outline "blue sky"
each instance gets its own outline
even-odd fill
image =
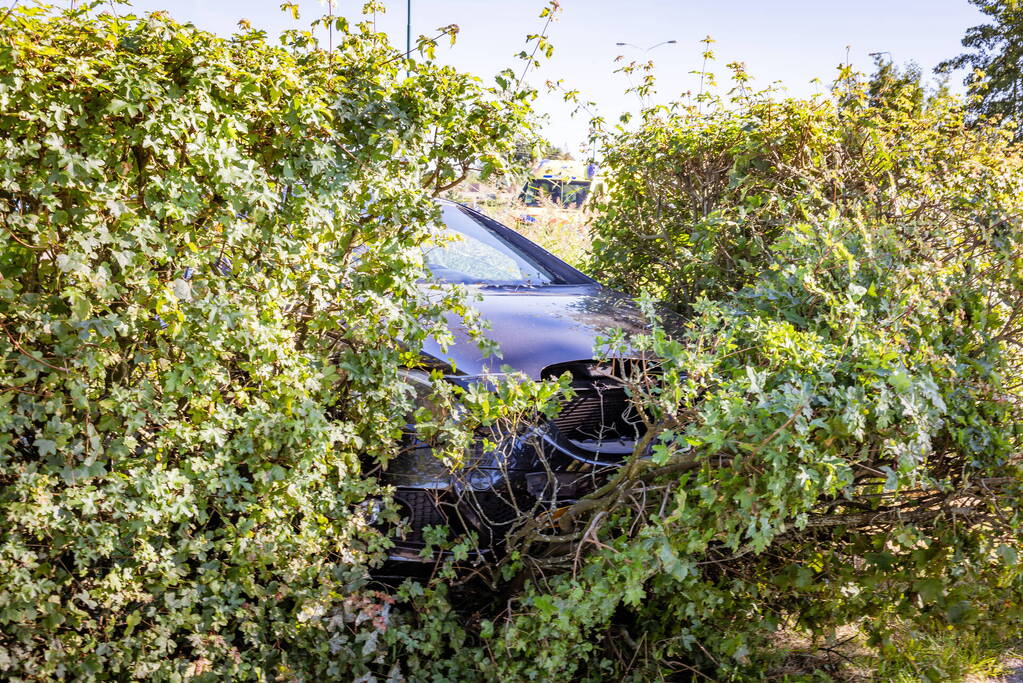
[[[940,61],[961,52],[959,42],[966,28],[983,22],[983,16],[965,0],[775,0],[562,0],[562,13],[549,32],[556,54],[544,68],[527,77],[540,87],[546,79],[559,78],[598,104],[600,112],[610,119],[637,106],[636,96],[622,94],[628,83],[613,72],[615,55],[638,57],[643,51],[614,45],[620,41],[644,47],[672,39],[678,43],[660,46],[646,54],[655,61],[662,99],[699,86],[691,71],[700,68],[701,39],[709,34],[715,41],[716,65],[711,70],[723,77],[726,62],[743,61],[760,86],[780,81],[792,95],[806,95],[825,87],[846,57],[859,69],[871,70],[869,53],[887,51],[897,63],[916,61],[927,73]],[[542,0],[412,0],[413,35],[430,34],[435,28],[454,23],[462,28],[456,46],[440,50],[437,57],[488,80],[505,66],[521,66],[512,56],[523,49],[525,35],[540,31]],[[295,24],[278,9],[280,0],[134,0],[135,11],[166,9],[176,18],[222,34],[232,33],[241,17],[274,33]],[[586,135],[585,118],[571,119],[570,108],[553,95],[543,95],[538,105],[550,115],[546,133],[553,143],[574,148]],[[406,0],[384,0],[389,12],[377,18],[379,28],[391,34],[397,46],[405,43]],[[324,11],[322,2],[301,0],[303,24]],[[354,17],[363,3],[359,0],[339,0],[339,12]]]

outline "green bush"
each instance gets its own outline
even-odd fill
[[[368,589],[367,569],[387,543],[370,525],[366,497],[382,495],[374,479],[361,476],[363,463],[387,463],[413,402],[396,369],[414,360],[421,342],[430,332],[445,338],[444,312],[465,310],[458,293],[423,293],[419,245],[436,213],[430,194],[457,180],[473,162],[498,172],[529,112],[530,92],[485,88],[475,79],[431,61],[407,61],[366,23],[326,17],[315,30],[331,33],[332,51],[319,46],[310,31],[289,31],[278,48],[250,26],[224,40],[158,13],[141,18],[105,12],[106,2],[67,10],[19,6],[4,10],[0,30],[0,354],[0,673],[3,678],[352,678],[392,666],[385,654],[397,635],[392,598]]]
[[[418,247],[435,212],[428,196],[457,182],[473,163],[499,172],[528,113],[529,92],[485,87],[450,68],[404,60],[368,25],[327,18],[333,49],[323,50],[310,32],[290,31],[279,48],[250,27],[225,40],[156,15],[119,18],[94,4],[68,12],[16,6],[0,20],[0,329],[0,672],[11,679],[164,678],[519,680],[764,677],[776,654],[772,639],[782,629],[802,632],[829,646],[839,626],[861,624],[875,650],[894,662],[906,626],[926,635],[1019,630],[1021,615],[1021,336],[1023,332],[1023,169],[1005,130],[966,124],[954,98],[871,92],[850,78],[832,97],[777,102],[737,88],[735,100],[650,109],[638,128],[606,139],[611,192],[594,227],[594,264],[610,280],[637,293],[645,289],[689,317],[627,343],[653,360],[630,385],[649,422],[648,439],[608,485],[577,503],[552,526],[525,523],[481,601],[449,565],[388,595],[371,590],[367,572],[388,542],[371,526],[369,501],[385,494],[364,469],[388,462],[413,401],[396,368],[414,362],[421,340],[444,331],[444,314],[468,311],[459,293],[423,293]],[[513,419],[554,391],[527,385],[463,397],[480,419]],[[457,445],[472,424],[428,424]],[[909,662],[931,680],[952,673],[939,662]]]
[[[805,102],[748,93],[740,79],[734,98],[650,108],[636,130],[613,133],[605,141],[610,192],[594,225],[594,264],[610,280],[637,293],[645,289],[688,317],[680,329],[666,322],[645,338],[617,341],[619,350],[643,350],[656,362],[632,382],[632,395],[648,412],[650,459],[634,457],[608,486],[581,501],[559,519],[560,529],[523,533],[524,570],[536,580],[520,603],[531,607],[507,622],[493,651],[515,653],[499,662],[508,678],[703,676],[762,680],[785,652],[776,645],[779,634],[796,632],[823,647],[834,646],[841,626],[859,627],[872,650],[890,662],[905,660],[899,647],[908,629],[923,634],[977,634],[990,639],[1018,634],[1023,626],[1023,462],[1023,169],[1009,130],[985,125],[966,126],[958,100],[941,94],[924,101],[906,90],[871,96],[867,86],[848,73],[833,94]],[[939,681],[957,674],[937,660],[908,662],[918,677]]]
[[[960,101],[947,95],[932,97],[922,108],[919,86],[894,82],[883,96],[871,92],[873,84],[848,81],[839,86],[849,91],[810,100],[778,99],[771,93],[749,93],[740,71],[736,94],[728,106],[709,101],[649,111],[642,125],[609,141],[603,168],[614,178],[600,219],[594,226],[594,270],[609,282],[634,292],[647,291],[683,311],[701,297],[719,299],[756,280],[774,262],[773,247],[794,223],[818,224],[837,219],[871,225],[911,223],[931,242],[940,242],[939,230],[951,235],[986,233],[1001,219],[1013,217],[1019,208],[1013,185],[1021,160],[1008,146],[1003,129],[986,126],[967,129]]]

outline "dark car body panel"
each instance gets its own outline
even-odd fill
[[[489,328],[484,334],[498,345],[499,354],[486,357],[477,342],[471,338],[458,315],[448,315],[448,327],[455,340],[444,349],[433,337],[422,347],[424,365],[441,370],[447,380],[458,384],[481,381],[480,376],[511,370],[536,381],[568,371],[571,376],[573,392],[563,401],[560,414],[509,433],[482,433],[460,469],[450,470],[434,456],[429,445],[418,438],[410,424],[400,453],[381,476],[392,487],[411,524],[411,534],[396,540],[388,566],[400,576],[412,565],[423,562],[421,529],[443,523],[478,534],[481,554],[499,553],[504,535],[527,514],[534,514],[570,503],[598,487],[633,449],[637,437],[623,438],[618,449],[601,435],[596,449],[580,425],[606,426],[605,408],[613,408],[620,417],[628,401],[613,377],[590,369],[606,365],[599,340],[620,329],[627,337],[648,331],[650,324],[631,298],[607,289],[512,230],[473,210],[459,207],[497,236],[538,264],[553,277],[550,285],[466,285],[476,300],[469,302]],[[621,364],[638,361],[627,351]]]
[[[544,367],[567,361],[594,358],[597,340],[618,328],[631,335],[644,331],[647,324],[636,306],[629,298],[595,284],[582,285],[554,285],[542,287],[476,288],[482,299],[472,305],[489,325],[488,337],[499,344],[500,356],[484,357],[477,344],[471,340],[456,316],[449,316],[449,325],[456,342],[444,351],[434,339],[429,339],[422,350],[432,358],[452,366],[457,374],[475,375],[501,371],[502,365],[539,380]]]

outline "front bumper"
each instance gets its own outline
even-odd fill
[[[444,525],[457,534],[472,532],[477,536],[479,557],[498,555],[502,552],[504,539],[513,528],[524,520],[572,503],[599,487],[620,463],[620,459],[606,460],[595,454],[582,452],[541,425],[518,434],[488,439],[498,447],[485,452],[482,437],[460,467],[450,468],[435,457],[430,446],[410,435],[406,437],[401,455],[390,463],[382,482],[394,487],[394,497],[405,521],[403,533],[396,533],[390,559],[392,563],[434,562],[438,555],[422,552],[427,545],[423,532],[426,527]]]

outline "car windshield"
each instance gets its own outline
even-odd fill
[[[457,205],[444,204],[441,208],[444,228],[436,231],[423,250],[426,264],[436,279],[442,282],[453,283],[493,285],[545,285],[554,283],[554,276],[519,250],[503,240],[470,213]]]

